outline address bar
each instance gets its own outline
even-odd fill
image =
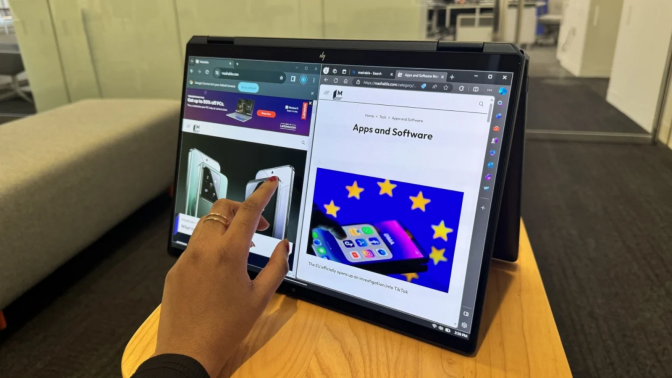
[[[330,85],[321,85],[319,99],[324,100],[401,107],[418,108],[481,114],[488,115],[491,106],[494,102],[494,96],[447,93],[434,92],[410,91]],[[334,90],[338,92],[334,96]]]

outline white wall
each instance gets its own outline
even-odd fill
[[[656,108],[664,72],[668,49],[672,35],[672,0],[625,0],[621,17],[611,78],[606,100],[632,119],[643,128],[648,131],[652,131]]]
[[[598,77],[605,78],[610,76],[621,14],[623,0],[567,0],[565,4],[563,21],[561,29],[557,55],[563,67],[578,77]]]
[[[560,30],[556,55],[562,66],[574,75],[579,77],[583,58],[587,27],[590,5],[590,1],[586,0],[566,0],[563,9],[563,19]]]
[[[184,47],[193,35],[240,36],[260,37],[297,38],[323,38],[322,15],[322,1],[308,0],[263,0],[241,1],[206,0],[175,0],[175,5],[179,22],[180,36],[180,45]],[[222,22],[225,16],[227,21]]]
[[[666,101],[663,107],[662,114],[661,125],[658,136],[659,141],[672,149],[672,81],[668,85]]]
[[[581,69],[581,77],[598,77],[605,78],[610,77],[614,56],[616,43],[622,10],[623,0],[592,0],[586,28],[587,36],[584,48],[584,54]]]
[[[70,103],[70,97],[63,73],[63,68],[60,62],[60,55],[47,0],[36,0],[24,1],[12,0],[12,10],[16,35],[18,40],[25,69],[30,81],[30,86],[36,102],[37,111],[44,111]]]
[[[534,44],[536,40],[537,18],[537,10],[535,6],[524,6],[520,36],[520,44]],[[506,20],[504,24],[503,42],[515,43],[516,39],[515,38],[517,26],[518,12],[518,7],[513,5],[512,5],[507,8],[506,15]]]
[[[324,38],[339,39],[406,40],[421,40],[426,38],[427,12],[426,1],[410,0],[323,0],[324,12]]]
[[[76,1],[66,0],[49,0],[49,6],[53,19],[61,21],[53,23],[53,29],[56,35],[62,64],[65,83],[72,102],[84,99],[101,97],[100,91],[86,33],[82,11]],[[33,54],[23,54],[24,61],[33,58]],[[26,44],[33,43],[33,39],[27,38]]]
[[[549,0],[548,3],[548,13],[551,14],[562,14],[562,12],[564,0]]]
[[[185,46],[192,35],[249,36],[308,38],[379,39],[416,40],[425,38],[427,10],[425,2],[417,0],[258,0],[252,1],[226,0],[11,0],[16,17],[17,36],[39,112],[85,98],[180,98]]]

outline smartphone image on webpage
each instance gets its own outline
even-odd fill
[[[192,148],[189,152],[188,156],[188,160],[186,184],[186,193],[185,214],[192,216],[197,216],[197,211],[196,206],[200,191],[199,187],[201,180],[201,171],[200,164],[205,163],[217,171],[220,171],[220,164],[196,148]]]
[[[339,246],[347,261],[354,265],[370,263],[379,261],[390,260],[393,258],[393,254],[389,247],[375,228],[369,224],[356,224],[343,227],[348,238],[338,241]]]
[[[319,227],[312,230],[313,242],[312,248],[316,256],[350,265],[383,274],[422,272],[427,270],[428,255],[417,243],[410,232],[406,229],[396,220],[391,220],[372,224],[355,224],[342,227],[347,236],[344,240],[337,240],[332,233]]]
[[[203,217],[209,213],[214,203],[219,199],[226,198],[226,195],[228,187],[228,181],[227,177],[211,166],[206,163],[201,163],[199,169],[201,173],[195,207],[196,211],[196,217]]]
[[[284,239],[286,235],[287,225],[289,220],[291,200],[294,182],[295,171],[292,166],[287,165],[273,168],[259,170],[256,174],[255,179],[248,182],[246,186],[246,199],[264,182],[270,177],[274,176],[278,177],[279,181],[278,187],[275,193],[262,213],[264,217],[270,224],[269,229],[257,232],[277,239]]]

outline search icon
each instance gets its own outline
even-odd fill
[[[479,106],[483,107],[483,103],[481,100],[479,103]]]

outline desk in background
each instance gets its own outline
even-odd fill
[[[451,26],[455,26],[455,41],[492,41],[492,33],[494,3],[454,4],[446,5],[443,2],[446,12],[445,23],[445,27],[448,31]],[[537,8],[546,5],[544,2],[534,1],[533,2],[527,1],[523,13],[521,35],[521,39],[520,44],[533,44],[536,40],[537,14]],[[518,1],[510,1],[506,13],[502,42],[514,43],[515,39]],[[442,2],[437,0],[428,1],[428,8],[433,11],[433,15],[431,19],[431,24],[430,33],[438,33],[438,11],[439,7]],[[453,10],[458,11],[469,11],[469,13],[459,15],[465,19],[469,19],[469,24],[474,26],[460,27],[460,16],[453,20],[452,19]],[[481,32],[472,33],[468,31],[471,29],[489,29],[490,33],[487,33],[490,39],[483,39],[487,35]]]

